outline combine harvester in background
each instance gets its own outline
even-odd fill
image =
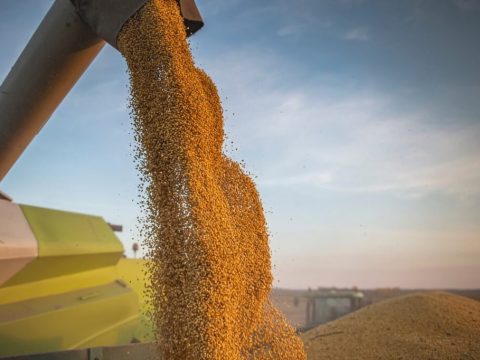
[[[143,296],[144,286],[142,260],[123,259],[124,248],[109,224],[99,217],[16,204],[0,192],[0,359],[141,359],[149,349],[147,345],[119,346],[134,343],[145,343],[153,339],[151,324],[144,315],[146,302]],[[143,6],[147,0],[56,0],[0,88],[0,182],[100,51],[106,42],[115,47],[118,33],[125,22]],[[204,26],[194,0],[178,0],[189,36]]]

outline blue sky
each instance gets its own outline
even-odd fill
[[[263,200],[270,229],[276,285],[293,288],[324,286],[480,287],[480,41],[480,2],[476,0],[406,0],[401,2],[356,0],[197,0],[208,24],[190,43],[198,65],[207,70],[217,84],[224,106],[228,141],[227,152],[235,159],[245,161],[247,169],[254,174]],[[127,111],[128,81],[125,62],[114,49],[106,47],[1,184],[0,188],[19,202],[101,215],[109,221],[125,225],[126,231],[120,236],[128,250],[136,237],[137,197],[138,182],[132,155],[133,140]],[[0,2],[0,78],[4,78],[52,2],[48,0],[4,0]]]

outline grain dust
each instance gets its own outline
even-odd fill
[[[222,107],[215,85],[203,71],[195,67],[187,41],[182,19],[176,0],[150,0],[124,27],[119,36],[118,45],[127,62],[130,76],[131,107],[137,150],[137,162],[142,178],[144,193],[142,205],[145,216],[142,225],[148,251],[150,280],[151,316],[155,324],[159,358],[171,360],[305,359],[302,342],[282,316],[268,301],[272,280],[268,237],[262,206],[254,184],[238,164],[227,158],[222,152],[224,135]]]

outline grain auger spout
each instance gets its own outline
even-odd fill
[[[56,0],[34,34],[0,87],[0,181],[3,179],[18,158],[47,121],[58,106],[100,51],[106,42],[116,48],[117,37],[124,23],[145,4],[148,0]],[[204,25],[194,0],[175,0],[179,4],[188,35],[192,35]]]

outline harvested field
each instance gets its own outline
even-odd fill
[[[309,360],[375,359],[480,359],[480,302],[459,296],[437,292],[408,295],[372,305],[332,322],[318,327],[302,335]]]

